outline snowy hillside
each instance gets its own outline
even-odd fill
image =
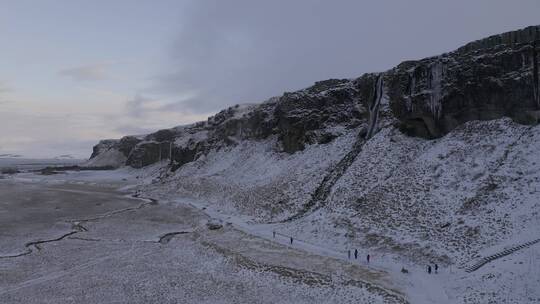
[[[359,155],[334,186],[323,207],[292,221],[274,224],[274,228],[281,232],[326,248],[344,251],[349,248],[362,248],[362,252],[369,252],[385,265],[408,265],[420,273],[424,264],[437,262],[446,270],[451,269],[466,277],[464,282],[446,287],[449,291],[471,285],[467,290],[460,291],[464,297],[473,297],[481,293],[493,293],[493,299],[510,294],[508,283],[527,287],[533,282],[540,283],[540,277],[525,267],[512,268],[517,274],[509,276],[506,270],[509,258],[520,262],[520,254],[510,256],[503,264],[493,263],[478,271],[492,275],[480,276],[476,274],[465,276],[464,268],[480,257],[503,248],[540,238],[540,155],[540,126],[522,126],[506,118],[492,121],[467,123],[438,140],[427,140],[409,137],[391,127],[382,130],[364,146]],[[247,142],[228,150],[216,151],[173,172],[159,171],[163,178],[141,188],[147,195],[164,199],[181,199],[206,203],[226,215],[245,216],[254,223],[278,222],[301,210],[320,182],[351,146],[354,139],[353,135],[344,135],[326,145],[314,145],[303,151],[290,155],[272,152],[273,141]],[[540,298],[540,293],[529,291],[532,297]],[[516,279],[522,280],[522,285],[515,283]],[[534,255],[533,259],[540,259],[540,255]]]
[[[503,257],[496,253],[540,238],[540,103],[537,47],[535,40],[540,39],[540,25],[487,38],[467,45],[453,52],[417,61],[409,61],[383,73],[364,75],[356,79],[322,81],[307,89],[273,98],[261,104],[231,107],[202,122],[136,137],[129,136],[117,141],[104,141],[95,147],[89,164],[152,168],[140,171],[146,181],[138,190],[157,199],[190,201],[227,218],[241,220],[250,225],[292,236],[315,246],[344,254],[354,248],[373,255],[378,267],[394,274],[396,282],[407,291],[412,303],[526,303],[540,300],[540,276],[530,268],[538,266],[540,245],[529,245]],[[441,266],[441,274],[431,280],[424,275],[426,265],[435,263]],[[480,259],[495,254],[494,260],[469,273],[464,271]],[[440,297],[436,302],[425,288],[434,288]],[[409,275],[399,273],[404,266],[411,270]]]

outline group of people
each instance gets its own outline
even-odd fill
[[[431,274],[432,272],[432,268],[434,271],[434,273],[437,274],[438,272],[438,264],[435,263],[433,269],[432,266],[430,265],[427,266],[427,270],[428,274]]]
[[[354,259],[358,259],[358,251],[356,248],[354,251]],[[370,257],[371,258],[370,254],[367,254],[366,259],[367,263],[371,262],[370,261]],[[351,259],[351,250],[348,250],[348,258]]]
[[[437,275],[439,268],[438,264],[435,263],[432,268],[431,264],[427,266],[427,270],[428,274],[430,274],[434,271],[435,275],[436,273]],[[354,255],[354,259],[358,259],[358,253],[359,253],[357,249],[355,249],[353,253]],[[369,265],[371,257],[370,254],[367,254],[366,259],[366,260]],[[407,272],[409,271],[404,268],[403,267],[401,271],[404,273],[409,273]],[[348,250],[348,258],[351,259],[351,250]],[[289,241],[290,241],[291,246],[293,243],[293,239],[291,236]],[[276,233],[274,230],[273,232],[273,236],[275,239],[276,235]]]
[[[290,243],[292,246],[293,242],[293,237],[288,238],[290,239]],[[273,231],[273,238],[276,238],[276,233],[277,232]]]

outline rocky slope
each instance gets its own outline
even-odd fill
[[[304,150],[291,154],[274,152],[279,140],[249,141],[214,151],[171,172],[165,163],[147,169],[153,182],[140,188],[143,193],[166,202],[171,200],[192,201],[223,215],[225,220],[229,215],[247,217],[251,223],[272,223],[269,228],[319,246],[346,254],[347,249],[361,249],[361,256],[370,253],[378,265],[404,265],[415,273],[421,272],[426,264],[436,262],[447,272],[452,268],[456,285],[445,286],[449,293],[469,298],[468,303],[496,303],[502,294],[522,293],[513,284],[519,287],[540,282],[540,277],[529,272],[529,253],[513,255],[499,264],[489,265],[472,274],[460,274],[481,257],[537,238],[540,233],[540,154],[540,125],[521,125],[508,118],[495,120],[466,122],[441,138],[430,140],[408,136],[392,125],[383,128],[368,141],[361,141],[361,150],[330,187],[321,187],[336,170],[340,172],[340,164],[354,148],[358,141],[356,130],[352,130],[327,144],[307,146]],[[317,189],[330,189],[322,197]],[[540,300],[540,291],[531,295]]]
[[[144,167],[161,161],[168,163],[165,182],[182,175],[182,181],[175,181],[176,188],[180,193],[228,201],[241,210],[257,214],[262,220],[285,222],[299,219],[329,204],[355,201],[354,208],[359,211],[382,201],[380,195],[390,196],[402,181],[410,188],[412,184],[406,179],[395,179],[401,170],[410,170],[409,176],[418,174],[418,170],[437,170],[448,151],[443,151],[433,159],[427,158],[421,165],[413,162],[424,152],[422,148],[455,138],[465,141],[468,134],[461,134],[465,123],[498,119],[506,117],[519,125],[506,121],[501,130],[536,125],[540,119],[539,78],[538,74],[540,26],[533,26],[521,30],[497,35],[470,43],[452,52],[416,61],[407,61],[386,72],[366,74],[356,79],[335,79],[318,82],[309,88],[269,99],[261,104],[237,105],[222,111],[202,122],[158,131],[144,136],[127,136],[119,140],[104,140],[95,146],[88,165]],[[482,123],[473,123],[476,141],[491,136],[502,142],[517,140],[518,133],[493,134],[485,131]],[[429,193],[426,185],[433,184],[431,176],[421,176],[424,180],[417,190],[408,189],[417,194],[409,200],[417,201],[421,193]],[[371,222],[377,211],[365,212],[364,223]],[[388,140],[383,147],[377,147],[377,141]],[[475,147],[472,143],[466,146],[467,154]],[[388,187],[383,194],[374,194],[379,189]],[[455,201],[472,200],[468,197],[458,197]],[[238,161],[242,162],[229,169],[224,168]],[[403,198],[407,191],[395,193]],[[465,212],[464,207],[454,212]],[[454,170],[461,165],[456,162]]]

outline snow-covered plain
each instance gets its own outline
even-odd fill
[[[119,188],[130,191],[135,183],[149,183],[161,167],[157,165],[143,170],[121,169],[113,171],[92,171],[68,172],[47,176],[28,173],[12,175],[0,180],[0,273],[0,303],[300,303],[403,303],[398,291],[388,292],[369,281],[384,280],[384,274],[291,247],[247,233],[229,224],[219,230],[210,230],[205,226],[211,217],[186,203],[163,200],[156,202],[135,198],[115,189]]]

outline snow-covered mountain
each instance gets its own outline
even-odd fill
[[[158,197],[182,197],[211,203],[226,212],[248,216],[259,223],[279,223],[281,231],[327,247],[342,248],[360,247],[377,255],[406,264],[421,265],[433,262],[462,271],[479,258],[509,247],[540,238],[540,83],[539,76],[540,26],[532,26],[521,30],[505,33],[470,43],[452,52],[416,61],[407,61],[386,72],[367,74],[355,79],[335,79],[318,82],[312,87],[272,98],[260,104],[233,106],[200,123],[163,130],[144,136],[128,136],[118,140],[101,141],[94,149],[89,165],[145,167],[151,165],[157,168],[154,183],[145,186],[146,191]],[[510,258],[488,269],[482,268],[458,283],[443,286],[464,303],[497,302],[517,280],[539,284],[539,278]],[[540,292],[526,289],[527,298],[540,299]],[[517,253],[514,259],[524,258]]]

